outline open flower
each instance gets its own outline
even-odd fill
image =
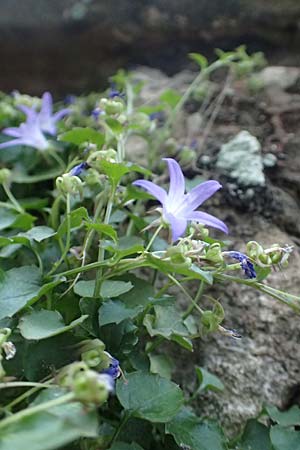
[[[40,111],[37,114],[41,129],[45,132],[51,135],[55,135],[57,132],[57,128],[56,123],[60,120],[65,116],[70,113],[70,109],[66,108],[62,109],[59,111],[53,114],[53,102],[51,94],[49,92],[45,92],[42,97],[42,103]]]
[[[2,143],[0,145],[0,149],[13,146],[19,145],[23,145],[32,147],[42,151],[47,149],[49,145],[47,140],[42,132],[38,118],[34,111],[28,112],[27,121],[23,123],[18,127],[13,127],[5,128],[2,132],[8,136],[16,138]]]
[[[168,193],[163,189],[152,182],[145,180],[137,180],[132,184],[143,188],[157,199],[162,204],[162,218],[164,222],[168,223],[172,231],[172,238],[174,242],[185,233],[189,221],[193,221],[222,230],[223,232],[227,233],[228,229],[225,223],[210,214],[196,210],[200,205],[214,194],[218,190],[222,187],[217,181],[211,180],[202,183],[193,188],[189,193],[185,194],[185,180],[181,169],[178,163],[173,158],[164,158],[168,165],[170,176],[170,185]]]

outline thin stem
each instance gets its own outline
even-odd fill
[[[14,399],[7,405],[6,404],[6,409],[10,410],[16,405],[20,403],[24,400],[38,391],[43,387],[49,387],[50,384],[53,380],[53,378],[50,379],[44,383],[37,383],[43,385],[41,386],[36,386],[30,389]]]
[[[196,303],[192,303],[187,310],[183,315],[182,318],[185,319],[190,315],[195,307],[195,304],[197,304],[203,293],[205,286],[205,284],[203,280],[201,280],[198,290],[194,299],[194,302]]]
[[[113,444],[117,439],[120,433],[130,418],[132,414],[125,412],[123,417],[118,428],[117,429],[113,437],[111,443],[111,447]]]
[[[176,284],[179,288],[186,296],[192,303],[196,309],[197,309],[200,314],[204,314],[202,313],[204,312],[195,301],[193,298],[180,283],[176,278],[169,274],[168,276],[170,280],[172,280],[174,284]]]
[[[145,250],[145,252],[149,251],[149,250],[154,242],[156,238],[162,229],[163,227],[162,223],[157,229],[153,235],[152,236]]]
[[[3,188],[8,198],[12,204],[18,212],[23,213],[25,212],[23,208],[21,207],[19,203],[14,196],[11,191],[9,187],[6,183],[3,183]]]
[[[0,428],[10,425],[26,417],[28,417],[41,411],[46,411],[53,407],[67,403],[75,399],[74,393],[69,393],[60,397],[29,408],[25,409],[14,414],[8,417],[0,422]]]
[[[70,199],[70,195],[71,194],[67,193],[66,198],[66,217],[67,223],[66,242],[65,247],[63,252],[59,260],[59,261],[56,262],[51,270],[48,274],[48,275],[52,275],[66,258],[68,252],[70,248],[71,238],[71,218],[70,216],[71,212]]]
[[[53,385],[51,385],[53,386],[45,384],[36,382],[3,382],[1,383],[0,384],[0,389],[12,388],[21,387],[33,387],[44,388],[48,388],[57,387]]]
[[[116,188],[116,186],[112,186],[111,190],[111,194],[107,204],[106,211],[104,219],[104,224],[109,224],[109,222],[113,206],[114,199]],[[101,265],[97,271],[95,287],[94,292],[94,297],[99,297],[101,288],[103,269]],[[103,246],[99,242],[98,262],[102,262],[104,259],[105,250]]]

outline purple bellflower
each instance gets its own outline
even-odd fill
[[[16,138],[2,143],[0,145],[0,149],[13,146],[20,145],[30,146],[42,151],[47,149],[49,145],[47,140],[44,135],[41,129],[39,121],[36,114],[34,110],[30,110],[32,111],[28,111],[27,118],[26,122],[22,123],[19,127],[13,127],[5,128],[2,132],[8,136]]]
[[[59,111],[53,114],[53,101],[52,96],[49,92],[45,92],[42,97],[42,103],[40,111],[37,114],[36,112],[40,125],[42,131],[51,135],[56,135],[57,131],[57,122],[65,116],[70,113],[70,109],[66,108],[62,109]],[[23,107],[22,110],[27,116],[28,109]]]
[[[109,357],[110,358],[110,362],[109,367],[101,371],[101,374],[106,374],[115,379],[119,377],[121,373],[121,370],[119,365],[119,361],[108,353],[109,352],[105,352]]]
[[[222,230],[223,232],[227,233],[228,229],[225,223],[213,216],[204,212],[196,211],[196,209],[222,187],[219,182],[212,180],[207,181],[200,184],[193,188],[189,193],[185,194],[185,182],[183,173],[178,163],[173,158],[164,158],[168,165],[170,176],[170,185],[168,193],[163,189],[152,182],[145,180],[137,180],[132,184],[143,188],[158,200],[162,206],[162,217],[163,221],[169,224],[172,232],[172,240],[175,241],[185,233],[189,221],[193,221]]]
[[[256,274],[255,269],[253,264],[246,255],[240,252],[234,251],[230,251],[226,252],[222,252],[224,256],[228,256],[239,261],[241,267],[245,274],[247,278],[251,279],[256,278]]]
[[[83,162],[75,166],[70,170],[69,175],[72,176],[79,176],[82,172],[88,168],[89,168],[89,166],[87,162]]]

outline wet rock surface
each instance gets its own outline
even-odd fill
[[[187,64],[187,52],[198,51],[211,55],[215,47],[229,50],[241,44],[249,44],[250,50],[263,50],[272,61],[285,63],[299,60],[298,45],[300,36],[299,31],[300,7],[298,0],[270,0],[263,2],[259,0],[216,0],[212,2],[208,0],[118,0],[109,2],[105,0],[25,0],[2,0],[0,21],[1,27],[0,34],[2,45],[0,51],[0,56],[2,63],[0,78],[1,89],[7,91],[15,89],[34,94],[50,89],[57,94],[80,93],[99,88],[118,68],[145,64],[161,68],[170,73],[176,73]]]

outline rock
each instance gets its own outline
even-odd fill
[[[272,66],[271,66],[264,68],[259,74],[255,75],[256,79],[265,87],[267,87],[275,85],[279,87],[283,90],[293,87],[300,79],[300,69],[297,67]]]
[[[259,141],[247,131],[241,131],[236,137],[227,143],[222,145],[221,150],[218,155],[216,166],[222,174],[226,175],[232,179],[236,180],[237,184],[244,187],[249,186],[265,186],[265,178],[263,170],[263,162],[261,154],[261,147]]]

